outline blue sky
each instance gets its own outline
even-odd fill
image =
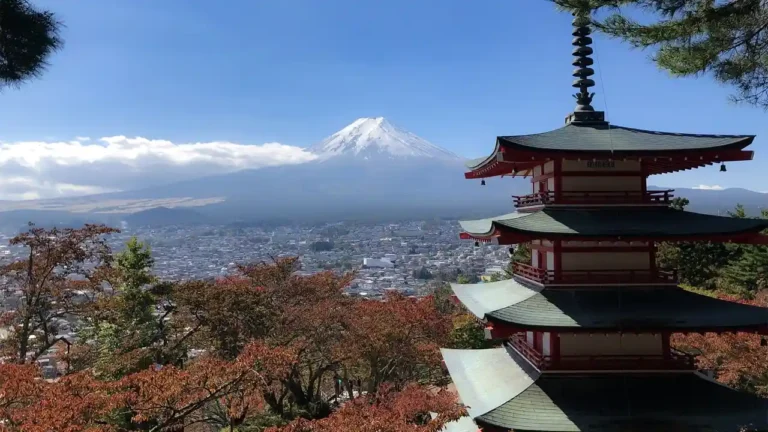
[[[384,1],[336,0],[227,1],[175,0],[34,0],[35,4],[55,11],[66,25],[64,49],[51,58],[51,67],[42,78],[0,93],[1,142],[68,141],[79,137],[137,137],[181,143],[220,141],[256,145],[271,141],[299,147],[311,145],[361,116],[384,116],[393,123],[463,156],[478,157],[490,152],[496,135],[542,132],[560,126],[575,104],[571,96],[570,16],[556,11],[549,1],[388,0]],[[757,134],[755,162],[733,163],[725,174],[713,168],[655,178],[650,182],[664,186],[718,185],[768,191],[768,176],[760,175],[768,166],[768,114],[757,108],[732,105],[727,99],[730,89],[717,85],[708,77],[675,80],[657,69],[646,53],[597,35],[595,42],[598,63],[595,107],[605,110],[612,124],[674,132]]]

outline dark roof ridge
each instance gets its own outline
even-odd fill
[[[659,131],[618,125],[614,125],[607,122],[592,124],[570,123],[555,129],[538,133],[511,135],[500,135],[496,138],[510,141],[515,138],[530,137],[548,134],[554,131],[570,128],[588,128],[605,130],[614,129],[621,129],[634,132],[660,135],[694,137],[709,138],[751,138],[753,139],[757,136],[753,134],[701,134],[678,132]]]

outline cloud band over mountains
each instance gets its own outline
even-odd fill
[[[317,157],[303,148],[276,143],[253,145],[219,141],[196,143],[176,143],[166,140],[149,139],[140,137],[111,136],[92,141],[86,137],[79,137],[72,141],[47,142],[43,141],[5,142],[0,141],[0,199],[12,200],[62,197],[134,189],[210,175],[221,174],[240,170],[307,162]]]

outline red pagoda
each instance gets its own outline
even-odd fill
[[[609,124],[591,105],[593,80],[589,20],[585,14],[574,18],[573,40],[577,107],[560,129],[533,135],[499,136],[491,156],[469,162],[468,180],[499,176],[530,176],[533,193],[513,199],[517,212],[487,219],[461,222],[462,238],[502,245],[531,244],[531,263],[516,263],[512,279],[491,283],[451,285],[457,299],[487,324],[487,337],[504,341],[501,348],[478,350],[442,350],[445,363],[470,418],[484,431],[640,431],[647,432],[768,430],[768,401],[723,386],[697,370],[693,357],[670,347],[670,334],[692,332],[744,332],[768,334],[768,309],[739,304],[695,294],[678,287],[675,269],[659,269],[655,257],[658,242],[701,241],[768,244],[767,220],[730,218],[671,209],[672,190],[648,190],[647,176],[752,159],[753,152],[744,150],[755,138],[747,135],[709,135],[654,132]]]

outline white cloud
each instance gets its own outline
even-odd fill
[[[706,190],[721,190],[725,189],[722,186],[718,185],[705,185],[701,184],[703,185],[694,186],[693,189]]]
[[[176,143],[169,141],[137,137],[113,136],[94,140],[87,137],[80,137],[72,141],[48,141],[0,142],[0,199],[34,199],[81,195],[139,188],[209,175],[221,174],[239,170],[308,162],[316,157],[302,148],[276,143],[252,145],[219,141],[198,143]]]

